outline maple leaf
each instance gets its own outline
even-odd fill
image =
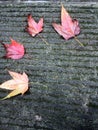
[[[5,89],[12,90],[14,90],[5,97],[0,100],[3,100],[9,98],[10,98],[19,94],[23,94],[22,95],[28,90],[28,82],[29,80],[27,74],[25,72],[22,74],[10,71],[9,72],[10,76],[11,74],[12,79],[7,81],[6,81],[0,85],[0,88]]]
[[[78,20],[74,19],[72,19],[62,4],[61,13],[61,26],[60,24],[52,23],[52,25],[57,32],[65,39],[67,40],[73,37],[76,38],[74,39],[78,41],[76,42],[79,42],[81,45],[82,47],[83,45],[75,36],[79,34],[80,33],[80,29]]]
[[[36,22],[35,21],[31,14],[29,14],[27,20],[28,24],[27,28],[27,32],[33,37],[38,34],[43,30],[43,18],[40,19],[38,23]]]
[[[4,46],[6,51],[6,55],[3,57],[6,58],[16,59],[14,60],[22,58],[24,55],[25,51],[24,46],[11,38],[11,44],[6,44],[2,43]]]

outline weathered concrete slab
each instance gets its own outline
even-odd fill
[[[39,82],[36,84],[30,85],[30,92],[23,96],[18,96],[4,101],[0,101],[0,129],[5,130],[98,130],[98,66],[98,3],[87,3],[83,4],[77,3],[72,3],[68,2],[67,4],[63,2],[64,5],[72,17],[78,19],[80,23],[81,29],[81,34],[77,37],[85,44],[85,48],[81,48],[74,39],[66,41],[57,34],[52,27],[51,24],[52,21],[60,22],[60,3],[51,2],[45,3],[17,4],[0,4],[0,40],[2,40],[6,43],[10,43],[10,37],[24,44],[27,53],[23,59],[15,61],[16,60],[8,60],[0,58],[0,83],[10,78],[6,70],[12,70],[17,72],[21,72],[25,71],[28,75],[31,82]],[[30,37],[24,30],[26,23],[27,16],[30,12],[37,21],[40,17],[44,17],[44,30],[41,34],[49,43],[49,47],[37,36],[34,38]],[[0,89],[0,97],[4,97],[8,92]],[[4,50],[1,44],[0,46],[0,56],[2,57],[4,54]],[[42,85],[48,85],[46,87]]]

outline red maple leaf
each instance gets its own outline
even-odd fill
[[[30,35],[34,37],[36,34],[40,33],[43,29],[43,18],[40,19],[38,23],[36,22],[35,21],[33,17],[32,18],[31,14],[29,14],[27,19],[28,25],[27,27],[27,31]]]
[[[22,58],[24,56],[25,50],[23,45],[12,39],[11,40],[11,44],[5,44],[3,43],[4,46],[6,51],[6,56],[5,54],[4,58],[7,58],[16,59],[14,60]]]
[[[81,45],[82,47],[83,45],[75,36],[79,34],[80,33],[80,29],[78,20],[74,19],[73,20],[65,9],[63,5],[62,4],[61,13],[61,26],[60,24],[52,23],[52,24],[54,28],[63,38],[67,40],[73,37],[77,40],[77,43],[78,41]]]

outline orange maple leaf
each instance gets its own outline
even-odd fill
[[[28,82],[29,80],[27,74],[25,72],[22,74],[10,71],[9,70],[9,74],[10,74],[12,78],[13,79],[6,81],[0,85],[0,88],[4,89],[13,90],[11,93],[9,93],[6,97],[2,98],[2,100],[15,96],[19,94],[23,94],[22,95],[28,90]]]

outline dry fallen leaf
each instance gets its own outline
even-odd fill
[[[12,79],[7,81],[6,81],[0,85],[0,88],[4,89],[13,90],[11,93],[9,93],[6,97],[2,98],[3,100],[9,98],[10,98],[19,94],[23,94],[22,95],[28,90],[28,82],[29,80],[27,74],[25,72],[22,74],[10,71],[9,72],[10,76],[11,74]]]
[[[24,56],[25,50],[23,45],[12,39],[11,40],[11,44],[7,44],[1,43],[4,45],[6,52],[6,56],[5,54],[4,58],[7,58],[16,59],[14,60],[22,58]]]
[[[27,22],[28,22],[27,31],[32,37],[33,37],[38,34],[43,30],[43,18],[40,19],[38,23],[36,22],[35,21],[33,17],[30,15],[32,14],[28,15]]]
[[[67,40],[73,37],[77,40],[77,43],[78,41],[81,45],[82,46],[84,45],[78,40],[76,39],[78,38],[74,37],[80,33],[80,29],[78,20],[74,19],[73,20],[65,9],[63,5],[62,4],[61,13],[61,26],[60,24],[52,23],[52,24],[54,28],[63,38]]]

